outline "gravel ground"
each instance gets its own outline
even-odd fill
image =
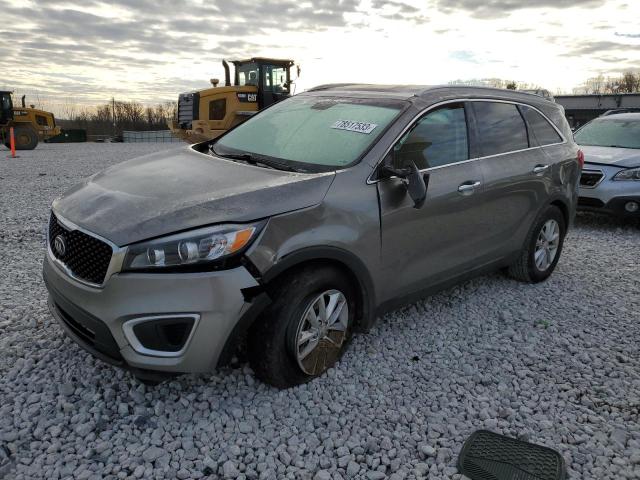
[[[49,202],[79,179],[121,160],[173,146],[130,144],[42,145],[12,161],[0,151],[0,353],[0,477],[23,479],[48,478],[252,478],[367,479],[457,478],[455,464],[462,443],[473,431],[484,428],[559,449],[567,461],[571,478],[600,479],[640,478],[640,356],[637,342],[640,335],[640,269],[638,263],[640,224],[580,215],[567,240],[559,267],[548,282],[534,286],[521,284],[497,274],[477,279],[384,316],[369,334],[357,336],[342,362],[321,379],[285,392],[257,383],[247,365],[202,376],[184,376],[155,388],[141,386],[126,373],[97,361],[67,339],[47,311],[45,290],[40,272]]]

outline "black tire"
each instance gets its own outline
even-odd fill
[[[320,375],[335,363],[342,356],[351,334],[356,307],[355,300],[356,296],[353,287],[341,272],[335,268],[319,266],[309,266],[285,276],[270,289],[270,295],[275,300],[252,327],[248,335],[247,352],[250,363],[256,375],[261,381],[282,389],[287,388],[304,383]],[[313,375],[304,372],[297,360],[296,343],[298,328],[307,309],[316,297],[329,290],[337,290],[345,296],[348,309],[348,324],[345,337],[340,349],[335,349],[330,356],[325,356],[320,364],[322,370]]]
[[[37,134],[32,128],[26,127],[16,127],[14,130],[14,136],[15,140],[16,150],[31,150],[35,149],[38,144],[39,139]]]
[[[532,283],[537,283],[546,280],[553,272],[560,258],[566,233],[566,223],[563,214],[557,206],[550,205],[541,212],[536,219],[526,238],[524,246],[518,259],[508,269],[509,275],[515,279],[523,282]],[[535,261],[536,244],[543,227],[550,220],[555,220],[559,227],[559,242],[555,256],[549,267],[544,270],[539,269]]]

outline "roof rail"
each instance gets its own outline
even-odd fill
[[[324,84],[313,87],[307,90],[308,92],[319,91],[328,90],[334,88],[357,85],[365,85],[363,84],[355,83],[351,82],[353,83],[338,83]]]

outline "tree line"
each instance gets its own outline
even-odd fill
[[[65,118],[56,121],[63,129],[81,129],[86,130],[88,136],[120,136],[124,130],[141,131],[167,130],[169,122],[177,119],[177,103],[169,101],[152,106],[146,106],[138,102],[114,101],[91,108],[79,108],[74,105],[68,105],[63,114]]]
[[[640,93],[640,71],[628,71],[616,76],[606,76],[601,74],[595,77],[589,78],[581,85],[573,89],[572,94],[611,94]],[[497,78],[483,78],[485,79],[457,80],[448,83],[452,85],[486,86],[496,88],[503,88],[515,90],[540,90],[546,87],[533,83]],[[565,95],[567,93],[559,89],[551,93],[559,95]]]
[[[580,87],[574,89],[574,93],[591,94],[611,94],[636,93],[640,93],[640,72],[627,71],[620,76],[607,76],[601,75],[590,78]]]

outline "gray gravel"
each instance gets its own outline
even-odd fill
[[[247,478],[370,479],[457,478],[455,460],[465,438],[480,427],[559,449],[567,460],[571,478],[600,479],[640,478],[640,356],[637,344],[640,332],[640,230],[638,222],[627,223],[594,216],[579,216],[567,242],[557,271],[548,282],[533,286],[521,284],[497,274],[476,279],[385,316],[369,334],[357,337],[341,363],[321,379],[288,391],[278,391],[256,382],[247,365],[203,376],[184,376],[154,389],[139,384],[124,372],[101,363],[67,340],[46,310],[46,293],[40,274],[48,206],[54,197],[83,177],[118,161],[172,146],[135,144],[42,145],[12,161],[0,150],[0,375],[0,477],[21,479],[52,478]]]

